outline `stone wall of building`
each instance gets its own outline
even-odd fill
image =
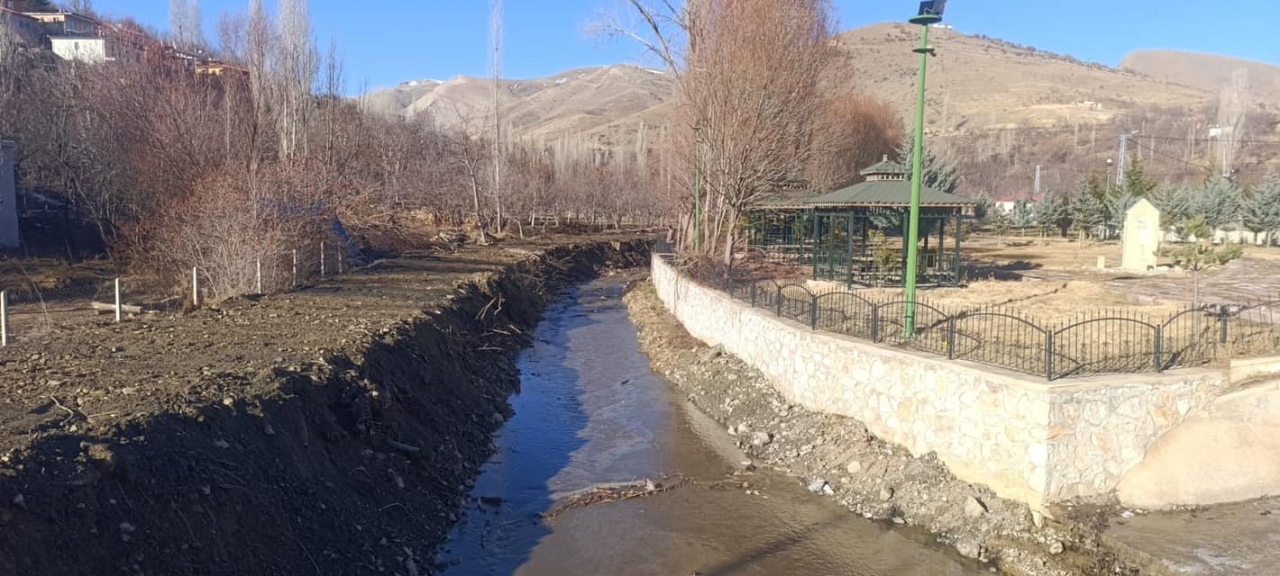
[[[997,368],[941,358],[833,333],[815,331],[682,277],[664,257],[654,254],[651,277],[665,305],[696,339],[721,347],[762,371],[787,398],[810,409],[857,418],[880,437],[903,446],[918,455],[934,451],[959,478],[988,485],[999,494],[1037,506],[1076,496],[1111,492],[1126,472],[1138,464],[1157,439],[1221,393],[1229,383],[1226,370],[1183,370],[1162,374],[1123,375],[1051,382]]]

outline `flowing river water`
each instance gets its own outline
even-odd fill
[[[548,311],[531,348],[520,355],[521,391],[510,399],[515,412],[495,440],[497,451],[483,469],[464,513],[440,557],[447,575],[608,575],[715,576],[735,574],[783,575],[938,576],[987,573],[983,568],[931,542],[927,534],[866,521],[827,498],[809,493],[799,480],[763,470],[744,473],[745,457],[721,427],[692,407],[671,385],[652,372],[621,299],[624,283],[620,278],[604,278],[574,289]],[[662,478],[684,478],[681,487],[647,496],[572,508],[545,520],[542,514],[595,487]]]

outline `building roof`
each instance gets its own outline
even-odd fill
[[[813,198],[811,202],[815,207],[866,206],[897,207],[909,207],[911,198],[911,183],[907,180],[882,180],[880,181],[867,181]],[[921,187],[920,206],[946,207],[971,206],[975,204],[973,200],[927,187]]]
[[[860,174],[864,176],[877,175],[905,175],[910,171],[903,165],[889,160],[886,154],[881,161],[860,171]]]

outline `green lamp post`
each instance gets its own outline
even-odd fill
[[[912,157],[911,193],[907,247],[907,262],[904,281],[905,304],[904,311],[904,336],[910,338],[914,336],[916,323],[916,289],[918,272],[920,219],[920,200],[922,185],[922,165],[924,126],[926,73],[928,57],[933,54],[933,49],[928,44],[929,26],[941,22],[946,0],[927,0],[920,3],[918,15],[908,21],[922,27],[922,35],[921,46],[913,51],[920,54],[920,65],[918,77],[918,94]]]

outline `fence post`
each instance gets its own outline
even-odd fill
[[[1155,372],[1163,372],[1162,353],[1163,339],[1162,330],[1162,326],[1156,326],[1155,331],[1154,352]]]
[[[1054,357],[1055,343],[1054,332],[1048,331],[1046,334],[1046,348],[1045,352],[1046,356],[1046,380],[1053,380],[1054,368]]]
[[[114,282],[115,310],[115,321],[119,324],[122,320],[122,299],[121,282],[119,278],[116,278]]]
[[[341,276],[344,272],[343,265],[343,256],[342,251],[340,248],[337,252],[337,274]]]
[[[200,302],[199,301],[198,267],[193,267],[192,272],[192,298],[193,306],[198,307]]]
[[[954,360],[956,355],[955,353],[956,343],[956,318],[953,316],[948,317],[947,334],[947,355],[949,360]]]
[[[298,254],[296,249],[292,249],[292,279],[291,288],[297,287],[298,282]]]
[[[320,243],[320,277],[324,278],[326,273],[325,266],[325,244],[322,240]]]
[[[879,329],[880,325],[879,320],[879,305],[875,304],[871,304],[871,338],[873,342],[880,342],[880,338]]]
[[[0,346],[7,346],[9,340],[8,317],[8,292],[0,290]]]
[[[783,300],[783,289],[780,285],[776,290],[775,307],[776,316],[780,317],[782,316]]]
[[[1229,314],[1224,310],[1219,312],[1220,330],[1220,345],[1226,345],[1228,341],[1228,326]]]
[[[257,294],[263,294],[262,271],[262,265],[260,257],[256,259],[256,263],[255,290]]]
[[[757,299],[757,285],[753,282],[750,288],[750,303],[753,309],[756,305]]]
[[[816,330],[818,326],[818,296],[815,295],[811,297],[811,307],[810,312],[811,328]]]

